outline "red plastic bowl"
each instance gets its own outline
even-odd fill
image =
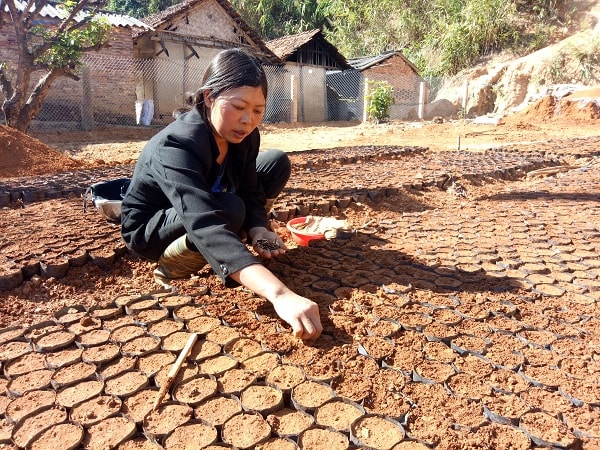
[[[297,217],[287,222],[286,227],[290,232],[294,241],[301,246],[308,246],[310,240],[317,240],[324,239],[324,234],[320,233],[312,233],[306,232],[300,229],[295,228],[295,225],[303,224],[306,223],[307,219],[306,217]]]

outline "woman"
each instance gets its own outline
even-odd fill
[[[278,315],[292,327],[295,336],[312,340],[320,335],[322,328],[317,304],[293,292],[262,264],[241,239],[242,235],[251,241],[256,252],[263,258],[272,258],[286,251],[282,238],[268,228],[266,210],[285,186],[291,172],[290,162],[285,153],[275,150],[259,153],[260,136],[257,128],[263,117],[267,95],[267,80],[263,69],[255,58],[238,49],[230,49],[221,52],[214,58],[206,72],[202,86],[196,93],[192,110],[178,115],[176,120],[148,141],[137,162],[131,182],[122,204],[122,235],[129,248],[141,255],[159,262],[154,274],[156,282],[168,286],[170,279],[187,277],[209,264],[227,286],[242,285],[270,301]]]

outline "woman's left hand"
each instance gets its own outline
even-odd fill
[[[262,258],[269,259],[285,253],[287,249],[287,247],[281,238],[278,234],[262,227],[251,228],[248,234],[252,238],[253,248]]]

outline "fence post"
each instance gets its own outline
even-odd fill
[[[464,81],[463,90],[463,94],[462,105],[463,113],[466,114],[467,105],[468,97],[468,92],[469,84],[468,80],[466,80]]]
[[[422,81],[419,84],[419,96],[418,115],[418,119],[423,120],[425,113],[425,83],[426,82]]]
[[[298,120],[298,86],[296,76],[292,74],[290,78],[291,108],[291,123],[296,123]]]
[[[81,125],[83,130],[87,131],[91,131],[94,126],[94,119],[92,102],[91,85],[89,71],[88,67],[84,66],[82,72],[82,88],[81,111]]]
[[[364,80],[363,99],[363,122],[366,122],[368,119],[368,99],[370,92],[369,78],[365,78]]]

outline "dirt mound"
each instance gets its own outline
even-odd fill
[[[82,163],[62,154],[54,149],[39,141],[10,127],[0,125],[0,178],[6,178],[56,173],[70,170],[87,168],[86,164]]]
[[[582,96],[567,96],[562,98],[558,98],[554,96],[545,96],[536,102],[516,113],[506,117],[503,120],[503,124],[514,125],[525,122],[531,123],[548,122],[570,125],[578,124],[600,119],[600,102],[598,98],[594,98]]]

